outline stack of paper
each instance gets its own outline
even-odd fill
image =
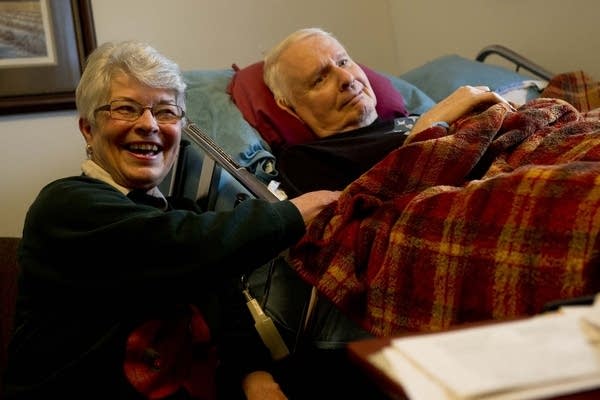
[[[372,361],[402,385],[410,400],[483,399],[489,400],[526,399],[540,399],[600,387],[600,352],[598,346],[600,327],[600,302],[596,301],[593,307],[569,307],[569,310],[513,322],[500,323],[441,333],[414,336],[392,340],[391,345],[375,356]]]

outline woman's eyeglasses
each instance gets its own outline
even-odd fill
[[[186,115],[180,106],[173,104],[157,104],[151,107],[149,106],[143,106],[135,101],[121,100],[115,100],[94,110],[94,113],[101,111],[105,111],[109,112],[109,116],[113,119],[133,122],[140,118],[146,109],[149,109],[156,121],[161,124],[172,124],[176,123]]]

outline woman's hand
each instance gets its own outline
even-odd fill
[[[265,371],[254,371],[247,375],[242,382],[242,388],[248,400],[287,400],[287,396],[283,392],[280,387],[271,374]]]
[[[508,101],[496,93],[491,91],[487,86],[462,86],[422,115],[417,121],[410,134],[415,133],[425,130],[437,122],[445,122],[450,125],[458,119],[482,104],[487,104],[492,105],[498,103],[504,103],[512,108]]]
[[[305,224],[307,224],[322,210],[328,205],[338,200],[341,193],[340,191],[319,190],[321,191],[308,192],[290,200],[299,210],[304,220]]]

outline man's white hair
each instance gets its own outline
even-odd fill
[[[313,27],[300,29],[290,34],[267,52],[264,58],[263,79],[265,83],[273,93],[275,100],[288,105],[287,99],[289,92],[288,82],[285,75],[281,69],[279,61],[282,53],[292,44],[313,36],[321,36],[333,39],[339,42],[331,33],[319,28]]]

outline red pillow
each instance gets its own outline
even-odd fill
[[[318,138],[307,125],[278,106],[270,90],[263,81],[263,62],[260,61],[240,70],[234,63],[233,68],[235,72],[228,86],[227,90],[233,101],[237,106],[248,123],[257,130],[276,154],[283,144],[294,144],[308,142]],[[387,77],[366,67],[361,65],[370,82],[377,99],[376,111],[381,119],[389,119],[408,115],[403,97],[395,88]]]

